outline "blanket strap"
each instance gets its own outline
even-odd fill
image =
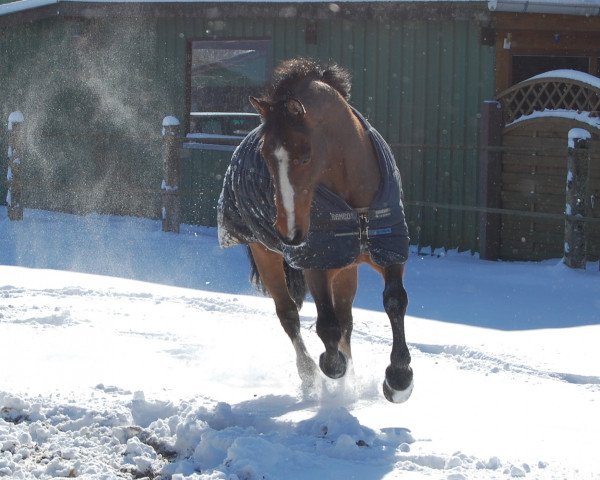
[[[362,252],[366,251],[368,247],[369,229],[368,225],[369,223],[369,208],[360,208],[356,210],[357,214],[359,223],[359,237],[361,253]]]

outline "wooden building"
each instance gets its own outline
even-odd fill
[[[190,111],[249,111],[246,95],[260,92],[274,63],[298,54],[339,62],[353,73],[352,101],[392,145],[401,171],[412,243],[425,247],[480,251],[481,207],[507,208],[501,203],[484,201],[480,187],[491,179],[482,177],[480,138],[482,105],[528,75],[557,68],[571,68],[597,75],[600,20],[595,4],[552,0],[535,2],[540,11],[526,11],[531,2],[509,0],[473,1],[291,2],[98,2],[28,0],[0,5],[0,118],[6,119],[14,109],[24,112],[27,143],[27,206],[79,212],[93,211],[158,217],[161,176],[161,120],[166,115],[176,115],[182,122],[182,138],[191,130]],[[214,225],[216,198],[231,151],[182,148],[182,205],[184,222]],[[489,257],[534,259],[556,255],[556,242],[549,248],[498,250]],[[7,140],[0,136],[0,160]],[[512,240],[505,236],[500,239],[508,245]],[[565,151],[555,156],[567,160]]]
[[[550,1],[526,4],[538,12],[497,12],[492,16],[495,35],[495,95],[504,109],[496,127],[499,134],[498,145],[501,149],[493,175],[497,182],[488,181],[495,189],[495,200],[486,203],[480,196],[480,205],[504,209],[508,213],[498,216],[495,224],[498,228],[490,249],[482,245],[480,251],[484,257],[525,260],[562,257],[564,246],[565,187],[567,178],[568,132],[573,128],[585,128],[591,135],[587,188],[585,195],[587,217],[591,220],[586,225],[588,258],[596,260],[600,255],[600,149],[599,137],[600,131],[599,105],[600,93],[600,2],[571,2]],[[518,10],[516,2],[497,2],[497,6],[507,10]],[[480,187],[485,187],[486,179],[480,179]]]

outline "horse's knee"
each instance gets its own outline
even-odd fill
[[[297,308],[276,308],[276,312],[282,326],[286,334],[293,340],[300,334],[300,329],[299,314]]]
[[[392,318],[400,316],[404,316],[408,305],[408,295],[403,285],[402,281],[393,281],[386,284],[383,295],[383,302],[386,313]]]

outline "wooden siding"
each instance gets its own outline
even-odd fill
[[[548,119],[540,119],[518,124],[508,130],[503,137],[503,146],[506,150],[502,160],[502,208],[536,213],[565,214],[565,189],[567,173],[567,135],[569,130],[576,127],[585,128],[586,126],[572,120]],[[562,257],[564,241],[564,218],[550,219],[513,215],[502,215],[501,245],[500,258],[512,260],[537,260]],[[596,200],[593,209],[590,201],[592,196],[600,200],[600,142],[598,133],[594,130],[590,150],[591,154],[589,170],[587,198],[589,203],[588,216],[600,219],[600,202]],[[597,260],[600,256],[600,223],[587,223],[586,229],[588,256],[589,260]]]
[[[478,226],[476,213],[415,205],[419,202],[447,205],[477,205],[478,118],[481,101],[494,95],[494,47],[481,46],[479,17],[485,17],[483,10],[470,6],[447,10],[433,4],[425,13],[423,7],[406,9],[390,3],[377,6],[345,4],[340,15],[329,12],[328,6],[295,6],[303,11],[285,13],[289,5],[283,4],[246,16],[244,6],[203,7],[181,15],[176,9],[140,7],[144,13],[137,16],[133,10],[118,18],[106,18],[112,7],[85,4],[86,18],[51,18],[0,30],[0,113],[4,119],[14,109],[24,110],[26,119],[37,118],[48,94],[65,76],[55,75],[59,70],[75,72],[80,65],[74,50],[83,47],[88,58],[102,60],[93,78],[100,91],[88,90],[89,97],[69,107],[75,111],[53,111],[57,117],[77,119],[74,126],[54,130],[79,148],[65,149],[69,154],[65,164],[78,165],[63,182],[65,190],[89,168],[95,168],[100,176],[108,171],[106,159],[122,157],[132,177],[124,177],[125,190],[146,193],[160,185],[160,122],[165,115],[174,114],[184,121],[186,114],[186,66],[189,40],[198,39],[241,38],[272,38],[274,62],[299,54],[336,61],[349,68],[354,77],[352,101],[392,145],[402,174],[412,243],[427,246],[478,250]],[[227,156],[190,152],[183,162],[192,162],[184,171],[183,184],[197,191],[202,202],[184,203],[184,218],[202,218],[207,225],[215,222],[214,213],[198,214],[198,205],[212,204]],[[110,135],[109,154],[90,160],[97,136]],[[125,212],[158,216],[157,202],[146,209],[121,209]],[[45,141],[30,121],[28,129],[45,151]],[[106,118],[110,100],[123,117]],[[78,5],[65,4],[66,13],[82,15]],[[316,34],[307,44],[304,34],[308,23]],[[70,97],[68,90],[54,94],[59,106],[61,98]],[[197,174],[215,181],[210,186],[197,180]],[[192,165],[196,158],[203,158],[204,166]],[[38,168],[32,175],[44,173]],[[41,166],[43,154],[36,162]]]
[[[274,62],[296,55],[306,55],[326,60],[332,59],[349,68],[353,75],[352,103],[363,112],[393,147],[402,175],[412,242],[425,246],[477,250],[478,225],[476,213],[413,206],[414,201],[477,206],[478,119],[480,102],[493,94],[493,48],[481,46],[479,41],[480,29],[476,22],[465,20],[440,19],[428,21],[415,19],[384,22],[372,19],[328,19],[316,21],[317,44],[306,44],[304,34],[307,22],[305,18],[264,18],[259,20],[231,19],[217,24],[214,20],[190,18],[176,22],[162,18],[158,22],[158,57],[171,60],[164,82],[171,85],[184,85],[186,67],[184,62],[188,40],[194,39],[216,38],[272,38]],[[171,98],[178,114],[184,116],[186,109],[183,91],[173,88]],[[194,151],[191,156],[199,158],[203,155]]]
[[[181,159],[181,182],[180,186],[182,221],[184,223],[211,226],[216,226],[217,211],[217,203],[220,193],[224,174],[229,164],[232,152],[184,149]]]
[[[25,115],[26,155],[23,161],[25,205],[29,207],[55,209],[77,213],[97,212],[158,217],[159,213],[158,189],[160,185],[161,165],[160,140],[161,114],[165,109],[164,85],[157,85],[154,58],[153,28],[149,34],[141,30],[125,31],[126,22],[91,22],[84,20],[47,19],[0,32],[0,113],[4,123],[11,111],[20,110]],[[5,157],[3,148],[1,160],[4,168]]]
[[[600,73],[598,62],[600,55],[600,18],[595,16],[558,15],[511,13],[496,13],[493,22],[496,29],[496,93],[500,93],[512,85],[512,56],[519,55],[570,56],[584,56],[589,57],[589,73],[595,75]],[[511,41],[510,48],[504,48],[504,42],[510,35]]]

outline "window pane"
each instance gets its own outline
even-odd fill
[[[570,69],[589,73],[589,57],[563,56],[524,55],[514,55],[512,63],[512,84],[518,83],[538,74],[553,70],[564,69]]]
[[[191,78],[191,112],[248,112],[253,110],[248,101],[248,95],[258,95],[265,85],[271,68],[271,40],[255,40],[251,41],[192,41]]]

